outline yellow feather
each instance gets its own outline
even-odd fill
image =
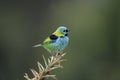
[[[53,34],[57,36],[65,36],[62,34],[61,33],[59,30],[56,30]],[[46,42],[50,42],[52,40],[48,37],[43,41]]]
[[[44,42],[50,42],[51,41],[49,37],[45,39]]]
[[[61,33],[59,30],[56,30],[53,34],[57,36],[65,36],[62,34]]]

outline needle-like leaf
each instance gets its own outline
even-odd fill
[[[33,69],[31,69],[31,71],[35,77],[37,75],[39,74]]]
[[[42,66],[43,65],[38,62],[38,66],[40,66],[43,71],[44,69],[44,67]]]
[[[44,56],[43,55],[44,64],[45,62],[45,67],[47,67],[47,62]]]

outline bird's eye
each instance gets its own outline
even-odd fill
[[[63,32],[68,32],[67,28],[66,30],[63,30]]]
[[[66,32],[66,30],[63,30],[63,32]]]
[[[68,30],[65,31],[68,32]]]

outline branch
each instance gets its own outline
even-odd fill
[[[52,79],[57,80],[56,75],[52,75],[50,72],[53,70],[60,68],[64,68],[59,64],[63,61],[67,61],[65,59],[61,59],[65,56],[66,53],[62,54],[63,55],[56,54],[56,56],[52,56],[46,60],[44,56],[43,57],[44,62],[45,66],[45,67],[39,62],[37,62],[39,71],[37,72],[36,70],[32,69],[30,69],[32,73],[34,76],[33,78],[30,78],[26,72],[24,76],[27,80],[44,80],[50,78],[54,78]]]

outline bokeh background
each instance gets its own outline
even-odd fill
[[[42,48],[32,48],[33,45],[41,42],[55,30],[59,25],[67,26],[71,31],[69,35],[70,39],[70,43],[68,47],[63,51],[68,53],[65,57],[67,61],[63,63],[64,68],[61,70],[57,70],[54,72],[59,80],[120,80],[120,0],[22,0],[8,0],[10,1],[2,0],[0,2],[0,80],[26,80],[23,76],[26,71],[31,76],[30,68],[37,69],[37,61],[43,62],[42,56],[43,54],[47,57],[49,56],[48,52]]]

